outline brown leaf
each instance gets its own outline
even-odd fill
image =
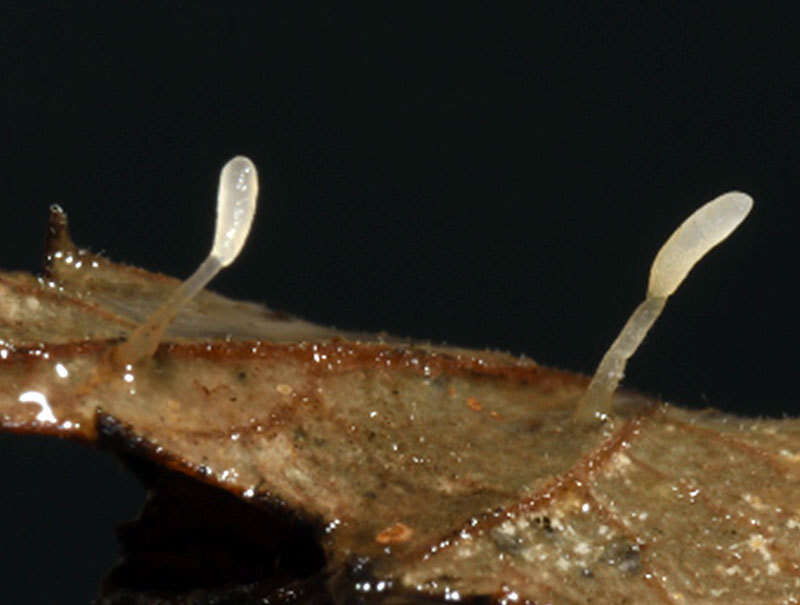
[[[169,470],[166,483],[149,470],[148,481],[163,493],[183,475],[228,492],[279,529],[290,516],[309,529],[325,558],[325,574],[310,581],[336,603],[401,595],[455,600],[488,595],[498,602],[681,602],[774,603],[800,594],[800,420],[751,421],[711,411],[690,413],[625,391],[615,397],[614,420],[598,428],[569,421],[588,380],[501,353],[458,349],[327,329],[251,304],[204,292],[181,313],[154,357],[132,368],[114,368],[110,349],[153,310],[179,282],[171,278],[120,265],[78,249],[69,241],[64,213],[52,211],[45,277],[0,272],[0,422],[7,431],[53,434],[109,444],[133,459],[144,457]]]

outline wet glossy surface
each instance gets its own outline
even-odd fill
[[[48,274],[41,280],[22,274],[1,273],[0,423],[8,431],[56,434],[91,440],[114,432],[129,451],[226,491],[254,506],[296,515],[316,530],[332,583],[359,558],[369,559],[369,573],[350,582],[341,603],[356,594],[369,599],[412,592],[452,602],[483,595],[502,603],[542,600],[654,601],[789,602],[800,595],[800,559],[794,546],[800,539],[800,420],[748,421],[716,413],[691,413],[623,393],[616,397],[614,421],[597,428],[568,422],[587,379],[499,353],[456,349],[334,332],[208,293],[182,317],[154,358],[133,366],[115,367],[108,354],[128,328],[148,313],[177,282],[79,252],[66,238],[62,215],[54,214]]]

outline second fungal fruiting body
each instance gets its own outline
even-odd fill
[[[584,421],[606,417],[611,411],[611,398],[623,376],[627,360],[632,356],[663,309],[669,296],[677,289],[693,266],[714,247],[730,235],[752,209],[752,200],[748,195],[738,192],[730,192],[719,197],[701,207],[682,223],[658,252],[651,268],[646,298],[636,309],[601,361],[591,382],[576,411],[576,419]]]

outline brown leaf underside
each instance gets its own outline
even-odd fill
[[[321,328],[249,303],[236,302],[206,291],[181,314],[154,358],[128,370],[115,370],[108,360],[110,347],[147,316],[178,282],[172,278],[121,265],[77,249],[68,238],[65,215],[52,211],[44,278],[18,273],[0,273],[0,423],[6,431],[56,434],[90,441],[97,438],[98,418],[110,418],[126,427],[153,460],[254,503],[280,503],[317,524],[330,570],[357,556],[370,557],[382,587],[452,598],[491,594],[500,602],[528,599],[532,602],[685,602],[776,603],[800,599],[800,420],[760,421],[709,412],[691,412],[622,392],[615,399],[615,421],[598,430],[568,422],[587,379],[500,353],[457,349]],[[363,592],[378,590],[374,584],[356,586]]]

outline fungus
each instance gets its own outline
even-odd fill
[[[622,377],[628,360],[640,345],[648,331],[662,311],[669,296],[673,294],[694,265],[713,248],[729,236],[744,219],[752,208],[753,201],[751,197],[741,192],[729,192],[718,197],[699,208],[675,230],[657,254],[651,268],[646,298],[634,311],[613,343],[603,357],[585,393],[579,402],[573,419],[584,422],[604,419],[610,414],[612,397]]]
[[[213,245],[208,257],[187,280],[183,282],[163,304],[141,325],[131,335],[127,340],[116,347],[112,353],[112,359],[118,366],[124,366],[153,355],[164,332],[182,307],[198,293],[225,267],[231,264],[239,254],[247,238],[255,212],[258,189],[257,171],[251,160],[243,156],[236,156],[227,162],[220,173],[215,234]]]

